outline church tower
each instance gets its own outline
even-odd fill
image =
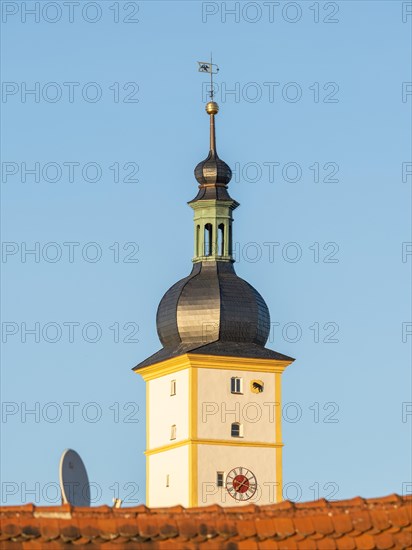
[[[135,367],[146,383],[146,505],[153,507],[180,505],[188,507],[216,504],[224,506],[253,502],[259,505],[280,502],[282,495],[281,375],[293,359],[265,347],[270,331],[270,318],[267,306],[261,295],[248,283],[236,275],[233,267],[232,234],[233,212],[240,204],[229,196],[228,187],[232,174],[230,168],[217,154],[215,132],[215,118],[219,109],[217,103],[210,101],[205,107],[210,119],[210,150],[207,158],[195,167],[195,177],[199,184],[197,196],[188,203],[194,212],[194,252],[192,272],[169,289],[160,302],[157,313],[157,329],[162,349]]]

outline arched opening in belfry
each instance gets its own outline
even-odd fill
[[[225,228],[223,223],[220,223],[218,227],[218,253],[220,256],[224,256],[224,242],[225,236],[224,232]]]
[[[200,254],[200,225],[197,225],[196,230],[196,256],[199,256]]]
[[[232,226],[230,223],[229,228],[229,244],[228,242],[229,255],[231,256],[233,252],[232,234]]]
[[[212,255],[213,232],[212,225],[213,224],[207,223],[204,228],[204,256],[208,256]]]

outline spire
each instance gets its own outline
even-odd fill
[[[216,146],[215,116],[219,110],[218,103],[211,101],[206,104],[205,109],[210,118],[210,148],[208,157],[197,165],[194,172],[196,179],[199,184],[199,189],[207,187],[214,188],[213,197],[208,192],[208,198],[214,198],[231,199],[226,191],[227,185],[231,180],[232,174],[231,169],[224,161],[220,159],[217,153]],[[218,187],[223,188],[220,193],[217,190]]]
[[[199,185],[199,192],[197,196],[194,200],[207,199],[216,199],[231,200],[227,190],[227,185],[231,179],[232,175],[230,167],[218,157],[216,146],[215,116],[219,110],[219,106],[214,100],[214,96],[213,75],[219,73],[219,67],[212,62],[212,55],[210,62],[198,62],[199,72],[210,74],[210,101],[206,104],[205,109],[210,118],[210,147],[208,157],[197,165],[194,172]]]
[[[188,203],[194,211],[194,253],[193,262],[197,263],[210,262],[234,262],[232,250],[232,211],[240,205],[230,197],[227,188],[232,176],[231,168],[217,155],[216,142],[215,117],[219,111],[219,106],[213,99],[213,82],[212,75],[218,71],[217,66],[210,63],[199,62],[199,72],[211,73],[211,81],[210,101],[206,104],[205,109],[210,118],[210,144],[208,157],[196,166],[194,173],[199,185],[197,196]]]
[[[205,108],[210,117],[210,151],[216,153],[216,145],[215,124],[215,114],[217,114],[219,110],[219,107],[217,103],[213,101],[207,103]]]

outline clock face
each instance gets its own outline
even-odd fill
[[[232,498],[241,501],[249,500],[255,493],[257,488],[257,481],[255,476],[249,469],[242,467],[238,467],[231,470],[226,477],[226,488]]]

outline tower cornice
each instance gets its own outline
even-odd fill
[[[192,354],[188,353],[173,358],[138,369],[136,372],[141,375],[145,382],[186,369],[195,368],[201,368],[242,371],[258,372],[277,373],[281,374],[294,361],[293,359],[287,360],[265,359],[224,356]]]
[[[192,200],[187,203],[192,209],[196,210],[204,208],[214,207],[216,208],[220,206],[223,207],[228,207],[232,210],[236,209],[241,204],[235,200],[231,198],[229,199],[205,199],[200,201]]]

